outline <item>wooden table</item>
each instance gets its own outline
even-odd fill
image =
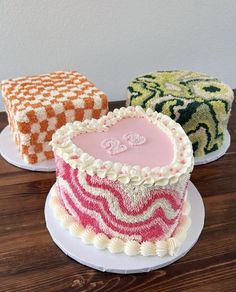
[[[236,108],[235,103],[230,122],[229,129],[232,140],[231,146],[226,155],[217,161],[206,165],[195,167],[191,179],[203,197],[206,210],[205,226],[198,242],[188,254],[183,258],[169,266],[162,269],[143,274],[121,275],[100,272],[79,264],[68,257],[53,243],[45,226],[44,213],[44,206],[46,197],[50,188],[55,181],[55,173],[46,173],[32,172],[17,168],[7,163],[4,159],[0,158],[0,224],[1,228],[0,235],[0,291],[57,291],[73,289],[80,291],[215,291],[236,291],[236,171]],[[4,128],[7,124],[6,114],[0,113],[0,129]],[[122,104],[118,102],[111,105],[118,107]]]

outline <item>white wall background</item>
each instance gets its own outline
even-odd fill
[[[124,95],[127,84],[135,75],[151,71],[182,68],[201,71],[211,74],[218,77],[236,89],[236,0],[230,0],[128,0],[0,0],[0,80],[27,75],[51,72],[57,70],[77,70],[84,74],[99,87],[108,94],[110,100],[117,100],[124,99]],[[0,98],[0,110],[4,110],[1,96]]]

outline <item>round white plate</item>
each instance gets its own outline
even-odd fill
[[[3,130],[0,134],[0,152],[3,158],[11,164],[21,168],[33,171],[49,172],[54,171],[56,170],[55,161],[54,159],[48,160],[43,161],[36,164],[27,164],[20,156],[17,146],[14,141],[10,130],[10,126],[8,124]]]
[[[148,272],[168,265],[176,261],[185,255],[194,245],[197,241],[203,228],[205,213],[203,202],[201,196],[195,187],[190,181],[188,189],[188,200],[191,205],[191,211],[190,216],[192,220],[192,224],[188,230],[187,237],[176,256],[166,256],[162,258],[158,256],[152,256],[148,257],[140,256],[136,256],[132,257],[122,253],[120,254],[113,254],[106,250],[97,250],[94,246],[86,245],[79,239],[74,237],[60,225],[59,221],[54,217],[53,212],[49,206],[50,191],[48,195],[45,206],[45,213],[46,225],[53,240],[64,253],[80,263],[89,267],[105,272],[109,272],[122,274],[126,274]]]
[[[228,131],[228,129],[225,133],[224,137],[224,141],[223,144],[220,149],[217,150],[208,154],[203,157],[198,157],[194,158],[194,165],[200,165],[209,163],[214,161],[218,159],[224,155],[227,151],[230,145],[231,139],[230,135]]]

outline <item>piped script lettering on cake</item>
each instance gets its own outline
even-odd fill
[[[123,140],[127,141],[128,144],[132,146],[136,146],[144,144],[146,141],[146,140],[145,136],[143,136],[136,132],[128,132],[130,133],[126,133],[122,136]]]
[[[100,145],[103,148],[107,151],[108,154],[113,155],[123,152],[127,150],[129,148],[118,139],[111,138],[107,138],[103,140],[102,140]],[[128,132],[130,133],[125,133],[121,138],[127,142],[129,146],[136,146],[144,144],[146,142],[146,138],[143,136],[142,136],[135,132]]]
[[[113,253],[123,252],[128,255],[159,256],[174,255],[184,240],[190,224],[189,213],[190,209],[187,200],[187,186],[193,166],[193,160],[192,145],[181,126],[166,116],[149,110],[145,111],[140,107],[129,107],[115,110],[97,120],[66,124],[53,135],[52,146],[56,157],[57,173],[57,186],[53,196],[51,205],[56,214],[59,207],[61,211],[61,219],[66,221],[64,225],[75,236],[82,239],[85,244],[90,244],[99,249],[106,249]],[[120,141],[117,153],[110,153],[115,141]],[[120,145],[126,145],[125,151],[119,151]]]
[[[106,138],[108,139],[104,139],[101,143],[101,147],[105,149],[106,150],[108,154],[113,155],[120,153],[127,150],[127,149],[126,145],[122,144],[119,139]]]

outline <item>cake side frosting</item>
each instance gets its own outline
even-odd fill
[[[57,158],[57,183],[61,198],[64,203],[67,210],[85,226],[92,228],[97,233],[103,233],[110,238],[117,237],[127,240],[136,240],[140,242],[148,240],[157,240],[165,239],[171,236],[179,221],[186,192],[189,176],[184,177],[176,184],[158,188],[151,186],[132,186],[126,185],[106,179],[102,179],[96,176],[90,176],[85,173],[73,168],[68,164],[64,162],[61,158]]]
[[[134,256],[138,255],[147,256],[152,256],[156,255],[162,257],[168,255],[172,256],[175,255],[187,236],[187,232],[191,224],[191,220],[189,216],[190,210],[191,209],[189,204],[185,199],[183,206],[181,217],[176,228],[171,237],[164,240],[149,241],[145,241],[141,243],[134,239],[124,240],[118,237],[114,237],[110,238],[103,233],[97,233],[92,228],[84,226],[75,216],[69,214],[58,194],[58,189],[56,185],[54,185],[51,191],[50,204],[54,214],[61,224],[63,228],[68,229],[72,236],[79,238],[86,244],[92,245],[99,250],[108,249],[112,253],[120,253],[122,252],[129,256]]]
[[[230,115],[233,98],[233,92],[231,88],[217,79],[202,73],[186,71],[159,71],[137,76],[128,86],[127,105],[141,105],[144,109],[151,108],[158,112],[162,112],[181,124],[193,144],[194,155],[197,157],[210,153],[220,148],[223,143],[224,135],[227,128],[228,120]]]

